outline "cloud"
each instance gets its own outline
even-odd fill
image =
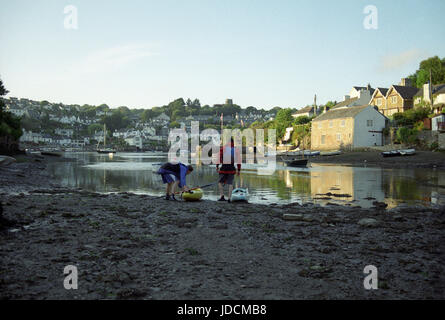
[[[418,63],[429,55],[427,52],[419,49],[412,49],[401,52],[397,54],[389,54],[382,57],[380,62],[379,71],[397,71],[412,63]]]
[[[126,45],[109,48],[93,52],[88,55],[81,61],[72,68],[75,73],[94,73],[112,71],[139,60],[155,55],[150,46],[146,44],[134,44],[132,45]]]

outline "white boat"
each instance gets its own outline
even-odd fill
[[[237,188],[232,191],[231,200],[231,202],[246,202],[248,201],[250,196],[249,193],[248,189],[241,188]]]
[[[320,151],[317,151],[305,150],[303,151],[296,151],[281,153],[280,156],[285,157],[291,157],[293,158],[301,156],[308,157],[320,156]]]
[[[407,149],[403,150],[399,150],[400,154],[403,156],[410,155],[414,155],[415,153],[415,149]]]
[[[416,151],[415,149],[403,149],[399,150],[395,150],[383,152],[381,153],[383,157],[391,157],[404,156],[415,155]]]

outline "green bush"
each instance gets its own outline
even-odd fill
[[[402,127],[398,129],[396,135],[397,141],[403,143],[413,143],[416,141],[418,130],[414,129],[410,129],[406,127]]]

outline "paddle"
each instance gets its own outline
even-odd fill
[[[219,183],[219,179],[218,181],[208,184],[205,185],[192,188],[189,190],[191,191],[199,189],[203,189],[209,187],[210,187]],[[178,194],[182,194],[184,192],[181,191],[173,193],[176,195]],[[156,197],[156,199],[159,198],[165,197],[165,195],[161,195],[163,196]]]

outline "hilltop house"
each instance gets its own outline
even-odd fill
[[[383,114],[388,117],[396,113],[404,112],[414,107],[414,96],[419,92],[418,88],[410,86],[410,80],[406,78],[402,78],[399,85],[392,85],[389,89],[383,88],[379,88],[375,91],[370,100],[369,103],[371,105],[377,106],[378,110]]]
[[[433,100],[433,112],[437,114],[441,113],[442,110],[445,109],[445,84],[433,85],[431,89],[429,83],[424,84],[422,88],[418,90],[414,97],[414,106],[419,106],[423,104],[431,105],[431,101]],[[433,99],[431,99],[431,94],[432,92]]]
[[[316,111],[315,107],[313,106],[307,106],[299,110],[293,114],[292,113],[292,117],[297,118],[302,116],[306,116],[310,118],[315,115]]]
[[[369,94],[369,96],[373,96],[371,95],[373,94],[375,89],[372,88],[370,84],[369,84],[365,87],[354,86],[351,90],[349,94],[349,97],[352,98],[358,98],[362,97],[367,94]]]
[[[368,105],[362,106],[344,107],[331,110],[312,120],[311,148],[315,150],[334,150],[347,148],[351,149],[356,148],[374,146],[379,146],[383,145],[383,130],[386,126],[387,118],[380,113],[375,107]]]
[[[414,95],[418,92],[418,88],[412,87],[394,85],[389,88],[386,97],[386,108],[384,111],[384,115],[389,116],[399,112],[404,112],[414,107]]]
[[[390,88],[377,88],[374,92],[370,100],[369,104],[372,105],[377,106],[378,109],[383,115],[386,108],[386,95],[389,89]]]
[[[153,123],[158,124],[165,125],[163,124],[168,124],[170,121],[170,117],[164,113],[161,114],[153,119]]]
[[[350,107],[367,105],[371,99],[371,98],[375,91],[376,90],[371,87],[369,83],[367,87],[360,87],[354,86],[351,90],[349,94],[344,96],[344,100],[333,107],[332,108],[331,110],[343,107]]]

